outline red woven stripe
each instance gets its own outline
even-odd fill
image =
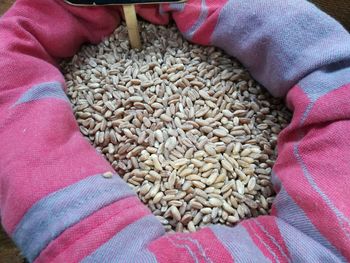
[[[178,234],[170,235],[167,237],[163,237],[153,242],[149,247],[149,248],[156,256],[159,263],[178,262],[195,262],[196,260],[199,262],[213,262],[234,262],[231,256],[229,253],[217,239],[210,229],[206,228],[191,234]]]

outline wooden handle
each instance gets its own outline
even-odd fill
[[[135,7],[134,5],[123,5],[123,9],[126,23],[128,30],[129,37],[130,43],[132,48],[136,48],[140,49],[141,47],[141,43],[139,31],[136,14]]]

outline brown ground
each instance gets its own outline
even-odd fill
[[[348,0],[314,0],[310,1],[313,2],[320,7],[325,11],[334,17],[338,20],[349,30],[350,30],[350,1]]]
[[[11,5],[11,4],[16,1],[12,0],[1,0],[0,3],[0,15],[4,13]]]
[[[5,263],[22,263],[23,259],[20,257],[19,252],[15,246],[12,242],[7,236],[4,232],[2,228],[0,230],[0,262]],[[0,15],[4,13],[10,6],[14,1],[15,0],[0,0]]]
[[[19,253],[19,252],[15,246],[12,242],[3,231],[1,228],[0,233],[0,262],[5,263],[22,263],[24,262],[22,258]]]

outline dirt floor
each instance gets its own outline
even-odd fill
[[[0,233],[0,262],[5,263],[23,263],[24,261],[19,252],[15,246],[12,242],[7,236],[1,228]]]
[[[12,0],[1,0],[0,3],[0,15],[4,13],[11,5],[11,4],[16,1]]]
[[[348,0],[312,0],[311,2],[315,3],[317,5],[326,12],[335,18],[339,21],[349,30],[350,30],[350,1]]]

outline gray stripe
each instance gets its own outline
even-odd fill
[[[85,263],[93,263],[100,262],[98,263],[123,262],[148,263],[157,262],[156,257],[147,249],[147,245],[153,240],[165,234],[164,228],[158,220],[152,215],[148,215],[127,226],[118,233],[89,256],[81,261]]]
[[[170,7],[172,11],[176,11],[181,12],[183,11],[185,7],[185,3],[173,3],[169,4],[169,6]]]
[[[316,263],[321,262],[325,262],[329,263],[334,262],[348,262],[342,257],[338,257],[321,244],[312,238],[306,235],[301,231],[280,219],[277,218],[276,221],[280,232],[283,238],[291,256],[292,262],[298,262],[302,263],[307,262],[314,262]]]
[[[306,215],[305,213],[295,202],[289,195],[283,187],[282,187],[275,200],[274,205],[277,211],[277,217],[283,220],[283,222],[287,223],[296,230],[300,231],[300,236],[303,232],[303,235],[307,236],[323,247],[327,252],[332,254],[339,258],[344,259],[340,252],[321,234]],[[299,242],[297,239],[295,242]],[[289,252],[292,253],[292,251]]]
[[[159,12],[161,15],[165,15],[166,13],[163,8],[163,5],[160,5],[159,8]]]
[[[208,15],[208,9],[206,5],[206,1],[205,0],[201,0],[201,8],[199,17],[196,22],[192,25],[190,29],[183,33],[183,34],[187,39],[191,40],[193,36],[196,32],[202,25],[205,21]]]
[[[66,101],[69,102],[68,98],[63,90],[61,83],[57,82],[49,82],[45,83],[42,83],[38,85],[33,86],[20,97],[13,106],[28,102],[33,101],[50,98],[53,98]]]
[[[283,96],[304,77],[318,69],[340,61],[350,60],[350,35],[338,22],[307,1],[303,0],[252,0],[248,1],[240,0],[229,0],[220,13],[217,24],[211,38],[211,43],[221,48],[242,62],[249,70],[255,79],[268,89],[274,96]],[[307,82],[312,82],[310,78]]]
[[[123,198],[134,195],[134,193],[126,183],[118,176],[114,176],[109,179],[104,178],[100,175],[95,175],[82,180],[76,183],[51,194],[45,197],[33,205],[25,215],[17,226],[13,234],[13,238],[29,261],[33,261],[48,244],[66,229],[103,207]]]
[[[324,69],[316,71],[312,73],[300,81],[299,85],[304,91],[312,102],[314,102],[319,98],[324,95],[345,85],[350,83],[350,63],[341,62],[331,65]]]
[[[350,234],[346,227],[344,227],[344,223],[345,223],[349,226],[350,226],[350,222],[348,218],[338,209],[324,192],[318,186],[309,172],[306,166],[299,153],[299,151],[298,144],[294,144],[294,154],[297,160],[303,171],[303,173],[305,177],[313,189],[320,195],[323,200],[336,216],[339,224],[342,230],[346,236],[350,239]]]
[[[222,243],[231,254],[235,262],[240,262],[238,263],[247,262],[257,262],[261,263],[266,262],[270,262],[262,253],[252,240],[249,234],[243,226],[239,225],[231,228],[223,226],[212,226],[210,227],[219,241]]]
[[[279,191],[281,189],[282,185],[280,180],[277,176],[277,174],[273,171],[275,170],[272,170],[271,177],[271,181],[276,191]]]

